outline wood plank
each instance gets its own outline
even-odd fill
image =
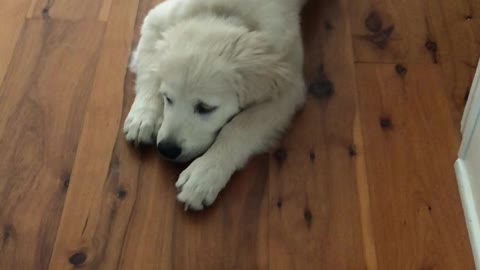
[[[438,63],[442,68],[446,86],[444,89],[449,98],[452,109],[454,122],[459,123],[465,104],[465,97],[468,93],[478,59],[480,55],[480,43],[477,38],[480,31],[480,20],[473,15],[480,13],[480,5],[478,1],[470,0],[451,1],[447,0],[415,0],[397,1],[359,0],[350,2],[350,11],[352,30],[354,37],[353,45],[356,63],[398,63],[402,64],[425,63]],[[386,38],[385,32],[376,32],[371,30],[381,25],[384,30],[391,26],[395,26],[390,38]],[[376,40],[380,45],[385,40],[385,47],[375,45]]]
[[[255,158],[247,168],[235,176],[228,188],[221,195],[219,203],[202,213],[185,213],[181,205],[175,201],[176,191],[173,185],[182,168],[177,168],[165,162],[159,162],[158,154],[150,155],[143,161],[142,172],[139,182],[137,199],[123,248],[122,258],[119,269],[246,269],[267,269],[267,223],[261,223],[267,221],[264,204],[266,180],[268,171],[268,159],[266,156]]]
[[[372,270],[378,270],[378,262],[374,235],[372,221],[370,197],[366,164],[366,159],[363,134],[362,133],[362,123],[360,117],[360,107],[358,104],[358,96],[357,98],[357,109],[354,121],[354,128],[353,132],[354,140],[354,147],[349,149],[349,154],[355,155],[357,186],[357,190],[359,199],[359,203],[361,223],[363,246],[363,250],[365,258],[367,269]]]
[[[438,62],[442,68],[444,78],[446,94],[451,102],[455,124],[459,123],[462,115],[471,84],[476,68],[477,62],[480,56],[480,19],[475,15],[480,13],[480,3],[477,1],[465,0],[452,2],[447,0],[436,1],[426,0],[425,9],[426,17],[429,24],[432,38],[438,45]]]
[[[2,7],[0,10],[0,20],[2,27],[0,27],[0,87],[2,83],[10,62],[16,44],[25,20],[25,15],[28,9],[28,5],[31,0],[0,0],[0,6]]]
[[[354,36],[353,42],[355,59],[356,63],[430,63],[434,61],[432,53],[426,46],[427,42],[434,42],[437,46],[445,41],[439,41],[432,32],[432,23],[427,16],[427,9],[426,0],[419,1],[413,0],[398,1],[388,0],[383,1],[375,0],[350,1],[350,13],[353,36]],[[443,18],[441,15],[437,22],[443,23]],[[447,37],[443,32],[441,37]],[[438,57],[438,52],[434,55]]]
[[[173,249],[175,269],[209,270],[214,269],[268,269],[272,266],[268,256],[269,239],[268,212],[267,204],[268,200],[267,182],[268,178],[268,155],[262,155],[252,159],[247,167],[235,175],[224,192],[220,195],[218,203],[205,213],[195,216],[177,214],[175,220],[174,241],[175,245]],[[179,211],[181,206],[177,205]]]
[[[132,41],[136,42],[141,22],[147,11],[161,0],[104,0],[97,3],[57,0],[44,20],[27,20],[0,92],[0,269],[228,269],[474,269],[453,170],[458,142],[447,100],[455,95],[453,109],[458,110],[460,90],[468,81],[470,62],[478,52],[480,2],[473,0],[414,1],[370,0],[313,1],[306,9],[304,23],[307,81],[318,84],[280,146],[269,155],[255,156],[246,168],[237,174],[213,207],[201,213],[185,213],[175,200],[176,192],[173,184],[184,167],[161,161],[154,149],[138,150],[126,144],[120,129],[133,99],[133,75],[125,72]],[[373,9],[381,15],[383,28],[395,23],[395,30],[387,47],[380,49],[365,39],[365,20]],[[437,66],[424,44],[427,37],[438,45]],[[31,16],[40,18],[43,0],[32,0]],[[21,20],[27,5],[8,0]],[[8,34],[19,31],[21,25],[10,19]],[[6,44],[11,55],[15,41],[0,41]],[[104,23],[93,22],[109,20],[103,44]],[[352,64],[356,62],[392,64]],[[0,65],[9,66],[2,57]]]
[[[121,180],[136,174],[136,166],[124,166],[123,159],[112,158],[116,139],[122,122],[122,112],[124,104],[124,80],[133,36],[135,19],[138,5],[138,1],[125,0],[114,0],[112,6],[101,49],[91,96],[88,105],[70,182],[70,191],[67,195],[50,264],[50,269],[71,269],[80,265],[86,269],[114,269],[118,262],[123,233],[127,225],[135,197],[128,194],[135,194],[135,182],[125,182]]]
[[[60,0],[31,0],[32,2],[27,17],[30,18],[56,19],[71,20],[85,20],[83,19],[106,21],[108,18],[112,3],[112,0],[84,0],[80,1]]]
[[[107,21],[109,17],[112,3],[113,0],[104,0],[102,3],[102,5],[99,11],[98,18],[98,20],[103,21]]]
[[[133,194],[135,202],[134,207],[129,220],[123,220],[128,227],[123,236],[123,241],[121,244],[121,256],[117,267],[104,269],[175,269],[174,264],[175,253],[173,251],[177,237],[175,226],[175,215],[184,213],[176,205],[176,191],[173,184],[176,176],[179,172],[172,166],[164,161],[159,161],[156,151],[153,150],[142,155],[142,160],[136,159],[133,164],[139,164],[139,173],[134,179],[137,185],[135,194]],[[117,144],[125,144],[122,137]]]
[[[269,205],[270,212],[269,225],[270,269],[367,269],[367,260],[364,256],[360,213],[358,205],[359,197],[357,193],[354,150],[353,125],[356,112],[355,81],[350,26],[348,22],[346,1],[311,2],[305,9],[304,18],[304,31],[306,54],[306,74],[309,83],[317,84],[315,91],[310,94],[305,108],[297,118],[279,150],[273,153],[271,164],[269,187],[270,192]]]
[[[93,23],[46,22],[35,20],[27,22],[12,60],[11,67],[0,90],[0,171],[0,223],[2,227],[0,234],[3,240],[0,250],[0,269],[47,269],[67,189],[86,104],[90,92],[92,79],[103,30],[103,23]]]
[[[453,168],[458,146],[459,139],[452,125],[448,102],[442,92],[441,70],[432,64],[406,66],[407,73],[398,74],[394,65],[357,64],[356,68],[359,93],[361,119],[364,139],[370,201],[379,269],[474,269],[473,263]]]
[[[401,23],[396,9],[391,0],[357,0],[353,1],[349,1],[349,15],[353,38],[352,42],[355,62],[375,62],[388,63],[401,61],[406,59],[408,54],[406,46],[405,26]]]

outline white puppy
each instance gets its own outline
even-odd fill
[[[156,143],[161,154],[169,160],[183,162],[194,160],[180,176],[176,184],[179,190],[178,200],[184,203],[186,208],[200,210],[213,203],[219,193],[225,186],[234,172],[243,167],[252,155],[265,151],[274,144],[278,136],[288,125],[296,110],[303,104],[305,96],[303,74],[303,52],[299,22],[299,12],[305,0],[167,0],[150,11],[144,21],[138,46],[132,57],[131,69],[137,74],[136,97],[125,123],[124,130],[127,140],[137,143]]]

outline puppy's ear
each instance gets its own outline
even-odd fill
[[[241,107],[245,108],[253,104],[262,102],[270,99],[274,99],[287,89],[293,77],[290,67],[286,64],[282,58],[273,48],[262,34],[257,32],[248,32],[239,37],[234,44],[232,58],[235,64],[235,84]]]

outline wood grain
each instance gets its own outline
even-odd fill
[[[302,22],[305,53],[305,74],[310,90],[305,108],[297,115],[282,141],[270,153],[253,157],[246,168],[235,175],[229,185],[212,207],[202,213],[186,213],[176,201],[175,181],[185,165],[176,165],[162,160],[153,148],[136,149],[125,142],[121,128],[134,97],[134,75],[126,71],[131,48],[138,41],[140,26],[147,12],[162,0],[104,0],[100,1],[34,0],[0,0],[0,170],[0,270],[126,269],[205,270],[228,269],[399,269],[474,269],[464,220],[453,171],[459,140],[457,128],[464,98],[480,52],[480,3],[475,0],[402,0],[359,0],[313,1],[304,9]]]
[[[90,67],[95,65],[104,25],[96,23],[82,23],[46,22],[34,20],[27,22],[18,43],[11,65],[0,92],[0,147],[2,154],[0,158],[0,223],[2,227],[2,242],[0,256],[0,269],[46,269],[52,250],[65,196],[68,186],[79,135],[82,129],[82,122],[94,72]]]
[[[312,90],[315,83],[331,89],[331,94],[324,90],[325,94],[313,92],[309,95],[305,109],[299,115],[282,145],[272,156],[269,185],[270,193],[269,204],[270,212],[269,229],[271,269],[319,269],[319,265],[325,269],[367,269],[363,252],[362,239],[355,171],[355,158],[348,152],[354,145],[353,132],[353,123],[355,115],[355,81],[351,43],[350,26],[346,18],[346,1],[311,2],[304,14],[306,46],[306,74]],[[324,21],[317,20],[319,14]]]
[[[17,41],[23,26],[24,22],[24,18],[27,11],[30,0],[20,0],[16,1],[6,0],[0,0],[0,14],[2,25],[0,28],[0,59],[2,59],[0,62],[0,86],[3,81],[4,77],[6,73]]]
[[[357,1],[350,1],[350,12],[353,36],[353,44],[356,63],[390,63],[394,64],[415,63],[435,63],[442,67],[444,81],[446,85],[443,89],[449,98],[454,123],[459,123],[461,116],[480,53],[480,44],[478,37],[480,24],[478,19],[474,14],[480,13],[480,4],[473,0],[466,0],[456,1],[454,5],[451,0],[429,0],[419,1],[415,0],[395,1],[361,0]],[[392,35],[386,35],[384,30],[393,25]],[[379,27],[380,31],[372,31],[375,25]]]
[[[435,1],[427,0],[425,6],[425,13],[430,26],[430,30],[433,38],[438,44],[438,60],[443,72],[446,93],[450,102],[455,123],[459,123],[461,118],[471,84],[480,54],[480,41],[478,33],[480,33],[480,21],[477,16],[480,12],[480,4],[478,1],[468,0],[459,1],[453,6],[449,0]]]
[[[32,0],[27,17],[30,18],[57,19],[70,20],[96,20],[105,21],[108,19],[109,13],[113,0],[84,0],[80,1],[62,0]]]
[[[467,234],[462,218],[462,210],[460,204],[452,205],[451,201],[459,201],[455,177],[451,167],[455,159],[458,146],[458,139],[450,123],[451,116],[445,108],[449,105],[442,92],[441,75],[440,69],[434,65],[408,65],[408,74],[400,75],[396,72],[394,65],[371,65],[357,64],[356,68],[360,101],[361,120],[363,125],[368,182],[379,269],[473,269]],[[447,244],[453,250],[465,250],[461,253],[453,253],[439,247]]]
[[[358,196],[359,200],[359,204],[361,225],[363,245],[366,267],[370,270],[378,270],[378,263],[377,254],[375,241],[374,230],[372,223],[372,218],[370,196],[366,163],[366,158],[363,134],[362,128],[363,124],[360,118],[360,106],[357,93],[356,99],[357,105],[353,128],[353,132],[354,142],[353,147],[349,148],[349,154],[355,156],[355,164]]]
[[[112,10],[106,28],[92,90],[75,159],[70,183],[71,191],[67,195],[63,212],[50,264],[50,269],[69,269],[81,264],[90,269],[102,268],[104,264],[111,262],[102,255],[115,256],[119,251],[115,249],[108,253],[108,245],[105,239],[111,239],[107,236],[114,228],[118,229],[113,219],[124,214],[128,217],[129,203],[117,204],[115,197],[121,187],[115,184],[115,178],[106,184],[108,173],[115,173],[117,160],[112,159],[112,153],[120,126],[123,106],[123,91],[126,68],[128,61],[138,2],[129,0],[117,0],[112,3]],[[75,254],[81,256],[79,260],[75,260]],[[98,240],[104,244],[98,246]]]
[[[401,14],[402,10],[397,8],[401,3],[395,2],[395,4],[390,0],[385,0],[381,1],[375,0],[361,0],[355,1],[351,0],[348,5],[352,32],[352,42],[355,62],[360,63],[390,63],[401,62],[407,60],[409,56],[409,47],[407,47],[408,39],[407,24],[402,21]]]

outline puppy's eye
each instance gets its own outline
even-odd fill
[[[195,107],[195,113],[197,113],[203,115],[209,114],[216,110],[218,108],[216,107],[210,106],[206,104],[202,103],[198,103]]]
[[[170,105],[173,104],[173,100],[166,96],[164,96],[165,102]]]

